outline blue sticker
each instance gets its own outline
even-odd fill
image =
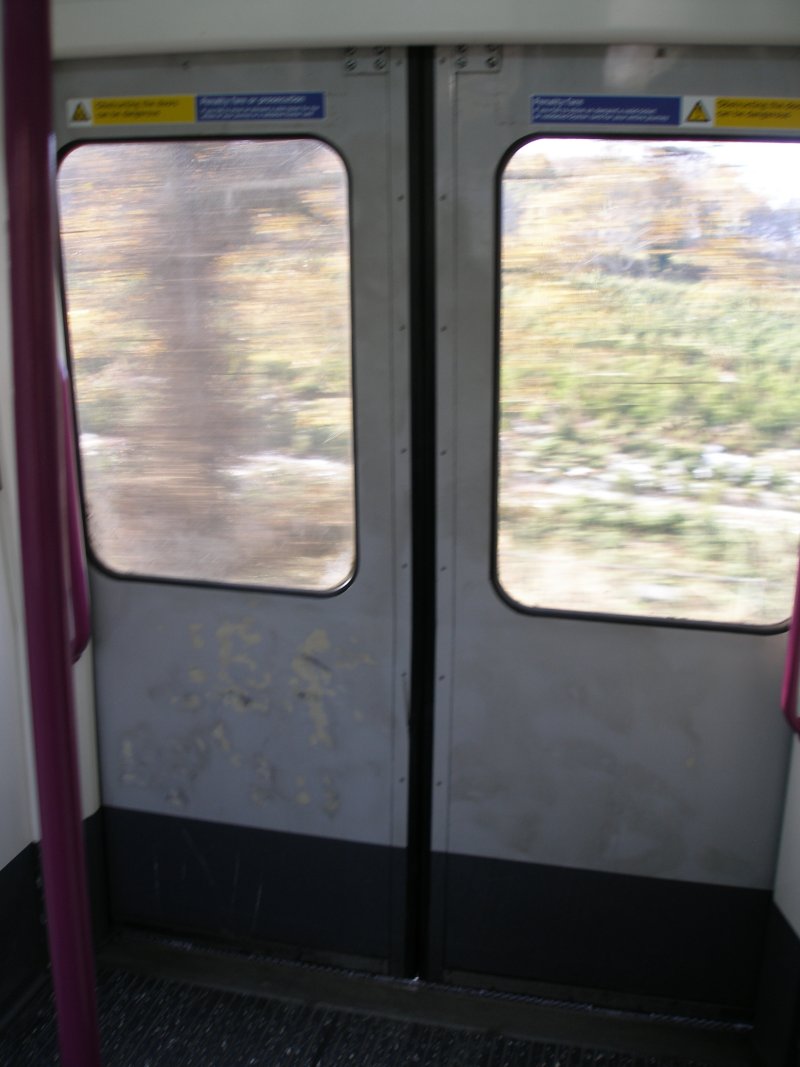
[[[533,95],[531,99],[531,123],[606,125],[679,125],[681,97],[585,96],[561,95]]]
[[[259,94],[206,94],[197,96],[197,122],[262,121],[276,121],[320,119],[325,118],[325,94],[321,92],[301,93],[280,92]]]

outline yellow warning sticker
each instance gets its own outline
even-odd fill
[[[91,113],[85,101],[78,101],[72,112],[70,121],[76,123],[87,123],[91,121]]]
[[[740,98],[718,97],[716,101],[715,120],[716,127],[778,129],[800,129],[800,98]]]
[[[66,112],[67,121],[70,126],[92,126],[92,101],[86,97],[79,99],[71,99],[67,101]]]
[[[182,123],[193,123],[195,119],[195,99],[193,95],[176,95],[174,96],[154,96],[94,98],[92,102],[94,125],[116,125]]]
[[[195,99],[193,95],[148,96],[71,99],[67,101],[67,122],[70,127],[182,123],[194,123],[196,119]]]
[[[711,118],[703,104],[703,100],[697,100],[690,109],[684,121],[690,123],[710,123]]]
[[[715,97],[711,96],[692,95],[682,97],[680,111],[681,118],[680,125],[696,132],[703,127],[712,127],[715,108]]]

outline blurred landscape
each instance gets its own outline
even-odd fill
[[[91,540],[100,559],[114,570],[128,573],[317,590],[331,590],[347,580],[355,565],[355,513],[353,455],[348,195],[345,167],[335,151],[310,138],[278,141],[172,142],[82,145],[62,163],[58,184],[70,335]]]
[[[528,606],[754,624],[774,624],[789,615],[800,526],[800,199],[793,196],[800,146],[546,138],[526,144],[510,159],[501,181],[500,419],[498,577],[509,596]],[[324,591],[345,583],[355,565],[355,535],[348,190],[342,159],[320,141],[167,142],[82,145],[60,167],[59,194],[69,323],[91,539],[101,561],[120,572]]]
[[[800,158],[797,145],[715,145],[693,142],[559,141],[549,138],[527,144],[511,159],[502,178],[501,385],[498,575],[508,594],[525,605],[729,622],[776,623],[790,613],[800,527],[800,200],[787,195]]]

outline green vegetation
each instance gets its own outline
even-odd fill
[[[720,151],[694,143],[539,140],[517,152],[502,181],[500,428],[498,572],[510,595],[531,606],[771,624],[789,613],[800,515],[800,202],[778,202],[756,144]],[[326,145],[304,140],[84,145],[64,161],[59,182],[69,315],[92,536],[100,556],[119,570],[315,589],[333,588],[351,573],[355,547],[347,192],[344,165]],[[797,165],[798,146],[783,145],[787,169]]]
[[[536,141],[511,160],[503,179],[501,335],[501,426],[499,575],[511,594],[526,604],[731,621],[774,622],[788,614],[796,555],[800,477],[800,330],[800,205],[774,206],[745,180],[746,170],[695,146],[613,142],[561,155],[558,142]],[[544,581],[537,557],[560,579]]]

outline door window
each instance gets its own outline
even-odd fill
[[[790,606],[800,523],[800,203],[797,191],[799,144],[544,138],[528,142],[511,155],[501,175],[500,418],[496,565],[499,584],[512,599],[527,607],[748,624],[776,624],[787,616]]]
[[[90,542],[98,560],[112,570],[128,574],[328,592],[341,587],[354,572],[356,557],[348,194],[347,174],[341,156],[316,138],[276,140],[200,141],[82,144],[62,162],[58,183],[70,344],[77,395],[81,453]]]

